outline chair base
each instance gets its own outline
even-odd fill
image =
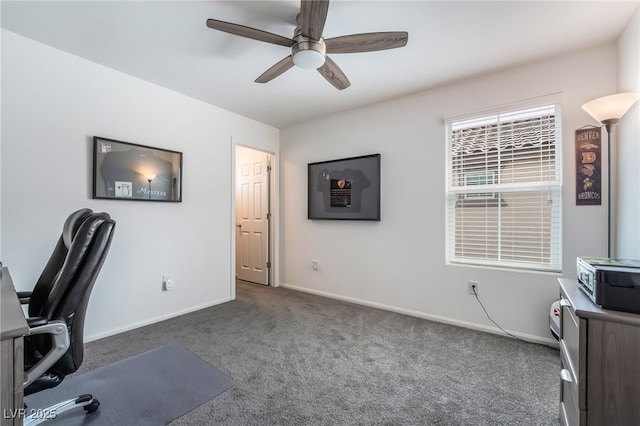
[[[67,411],[81,407],[83,407],[87,414],[92,413],[97,410],[100,404],[98,400],[93,398],[91,394],[85,394],[72,399],[67,400],[45,408],[28,410],[30,415],[24,418],[23,426],[33,426],[55,418],[59,415]]]

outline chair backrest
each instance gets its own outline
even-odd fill
[[[92,213],[79,224],[76,232],[70,239],[67,252],[61,268],[56,275],[45,302],[39,309],[40,317],[44,317],[51,321],[64,320],[70,335],[70,348],[54,365],[49,371],[62,376],[75,372],[82,362],[84,351],[84,322],[91,291],[109,250],[116,222],[106,213]],[[34,339],[38,349],[42,354],[47,351],[52,343],[39,339]]]
[[[83,221],[93,213],[92,209],[85,208],[73,212],[65,221],[62,232],[47,263],[35,285],[32,291],[28,308],[29,317],[37,317],[42,316],[42,310],[55,280],[63,265],[73,238]]]

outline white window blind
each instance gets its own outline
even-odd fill
[[[461,120],[446,120],[447,157],[447,262],[550,271],[561,271],[561,192],[562,188],[561,159],[561,130],[559,104],[551,104],[512,111],[478,116]]]

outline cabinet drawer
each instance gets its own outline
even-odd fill
[[[573,426],[578,425],[580,421],[580,412],[578,400],[579,396],[578,387],[575,376],[569,367],[565,353],[563,350],[561,354],[560,391],[560,420],[562,425]]]
[[[580,333],[579,326],[579,320],[575,315],[572,307],[568,299],[561,298],[560,305],[560,344],[561,348],[565,351],[568,359],[566,363],[572,374],[576,379],[577,383],[579,360],[579,337]]]
[[[580,413],[576,399],[577,389],[572,389],[571,384],[561,380],[561,398],[560,400],[561,424],[569,426],[575,426],[580,424]]]

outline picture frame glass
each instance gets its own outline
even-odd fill
[[[349,220],[359,220],[380,221],[380,170],[381,154],[376,154],[312,163],[308,163],[308,219]]]
[[[95,136],[93,140],[93,199],[112,199],[146,201],[175,202],[182,202],[182,152],[175,151],[99,137]]]

